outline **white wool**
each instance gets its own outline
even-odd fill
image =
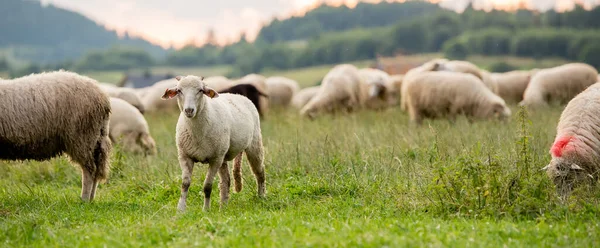
[[[152,155],[156,153],[156,146],[154,140],[150,134],[147,122],[142,114],[132,105],[122,99],[111,97],[110,99],[112,112],[109,124],[109,136],[113,142],[120,142],[124,151],[135,153],[144,153]]]
[[[300,89],[298,83],[294,80],[287,78],[279,76],[271,77],[266,79],[267,91],[271,105],[276,106],[282,106],[284,107],[289,105],[291,101],[294,96]]]
[[[291,105],[297,109],[301,109],[316,95],[319,90],[320,86],[311,86],[313,87],[308,87],[300,90],[299,92],[295,94],[291,102]]]

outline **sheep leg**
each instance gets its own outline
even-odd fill
[[[92,199],[92,188],[94,183],[94,179],[91,172],[85,167],[82,167],[82,184],[81,199],[84,201],[91,201]]]
[[[91,202],[95,197],[95,195],[98,183],[98,180],[95,179],[91,187],[90,200]]]
[[[230,174],[228,169],[228,165],[226,161],[225,160],[219,170],[219,175],[220,181],[219,185],[220,193],[221,207],[224,207],[227,203],[229,199],[230,183]]]
[[[188,192],[191,182],[191,178],[193,170],[193,166],[194,164],[192,160],[188,157],[180,157],[179,160],[180,166],[182,170],[182,180],[181,195],[178,204],[178,210],[181,211],[185,211]]]
[[[234,180],[235,192],[237,193],[241,192],[241,191],[243,187],[242,174],[242,170],[241,166],[242,166],[243,153],[242,152],[236,156],[234,160],[234,164],[233,173]]]
[[[212,190],[212,185],[215,177],[219,169],[222,165],[222,159],[218,161],[212,161],[209,166],[208,172],[205,179],[203,189],[205,195],[204,200],[204,206],[203,210],[208,211],[210,207],[210,198]]]
[[[246,151],[246,157],[248,158],[252,171],[255,176],[257,182],[258,194],[259,197],[264,197],[266,192],[265,185],[265,175],[263,162],[264,158],[264,152],[262,144],[262,140],[260,137],[254,140],[253,143]]]

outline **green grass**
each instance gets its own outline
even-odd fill
[[[63,157],[44,162],[0,162],[0,245],[10,247],[166,247],[198,246],[203,247],[305,247],[358,247],[450,246],[457,247],[595,247],[600,245],[599,189],[581,189],[565,204],[560,204],[549,181],[540,169],[549,161],[548,149],[553,139],[560,108],[537,112],[526,118],[519,118],[516,113],[507,123],[482,121],[471,124],[461,117],[454,124],[444,120],[426,121],[422,127],[409,126],[406,114],[395,108],[382,112],[361,112],[345,116],[328,116],[312,121],[300,118],[295,111],[273,111],[261,124],[266,151],[267,199],[256,198],[256,186],[248,165],[244,164],[244,190],[238,194],[232,193],[229,206],[219,210],[218,187],[213,187],[212,210],[203,213],[201,187],[207,165],[197,165],[193,176],[186,214],[177,214],[176,208],[181,180],[174,141],[177,113],[147,115],[150,127],[159,149],[158,156],[145,158],[121,153],[117,147],[113,155],[110,183],[100,185],[96,200],[90,204],[79,201],[80,173]]]

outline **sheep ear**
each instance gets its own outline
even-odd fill
[[[572,165],[571,163],[571,169],[576,170],[583,170],[583,168],[582,168],[578,165],[573,163]]]
[[[207,87],[205,87],[204,91],[203,91],[205,95],[206,95],[211,98],[217,98],[219,95],[216,91],[211,88]]]
[[[178,81],[180,81],[182,77],[183,76],[177,76],[174,78]]]
[[[177,97],[178,92],[176,88],[169,88],[165,90],[165,92],[161,98],[164,100],[166,100],[174,98],[176,95]]]

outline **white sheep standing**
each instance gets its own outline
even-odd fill
[[[120,141],[123,150],[128,152],[152,155],[156,154],[156,145],[154,140],[150,134],[147,122],[142,114],[132,105],[122,99],[111,97],[110,99],[112,111],[109,128],[109,135],[113,143]]]
[[[423,118],[432,118],[447,117],[453,120],[458,114],[463,114],[470,119],[474,118],[481,119],[493,117],[504,119],[511,115],[511,111],[506,105],[503,99],[496,95],[490,90],[482,84],[480,80],[471,74],[442,71],[436,71],[432,72],[423,72],[413,76],[403,82],[406,87],[406,100],[411,121],[420,124]]]
[[[291,104],[293,107],[299,110],[305,105],[318,93],[320,86],[313,86],[302,89],[296,93],[292,99]]]
[[[555,140],[550,150],[552,158],[549,164],[544,168],[548,176],[556,184],[558,194],[564,199],[568,196],[573,188],[585,180],[597,181],[599,176],[600,166],[600,84],[596,83],[585,90],[572,99],[567,105],[561,115],[557,128],[557,132]]]
[[[210,164],[203,188],[205,198],[203,210],[207,211],[210,207],[210,197],[214,178],[218,171],[220,179],[220,194],[221,206],[225,205],[229,199],[230,177],[227,161],[234,159],[234,179],[235,189],[238,193],[242,188],[241,168],[242,152],[245,152],[257,181],[258,195],[262,198],[265,194],[265,174],[263,162],[264,156],[259,114],[252,102],[244,96],[225,93],[220,95],[215,91],[204,84],[201,77],[188,75],[184,77],[177,76],[178,84],[174,87],[167,89],[161,99],[171,99],[176,97],[181,112],[178,121],[176,131],[176,139],[179,161],[182,172],[182,188],[178,209],[183,212],[186,208],[186,204],[194,163],[198,162]]]
[[[545,107],[552,103],[566,104],[574,97],[591,85],[597,82],[598,71],[590,65],[582,63],[571,63],[547,69],[542,69],[536,72],[532,78],[524,93],[524,99],[518,104],[531,108]]]
[[[82,171],[82,181],[81,200],[90,201],[94,199],[98,183],[104,180],[108,177],[110,169],[109,159],[112,146],[108,135],[111,108],[108,95],[98,87],[96,80],[63,70],[59,71],[28,75],[20,78],[0,81],[0,159],[13,160],[23,160],[30,159],[42,161],[52,158],[64,153],[68,155],[72,161],[79,165]]]
[[[287,107],[290,103],[293,97],[300,89],[298,83],[294,80],[285,77],[277,76],[266,78],[266,83],[268,92],[267,93],[269,97],[269,104],[273,106]]]

